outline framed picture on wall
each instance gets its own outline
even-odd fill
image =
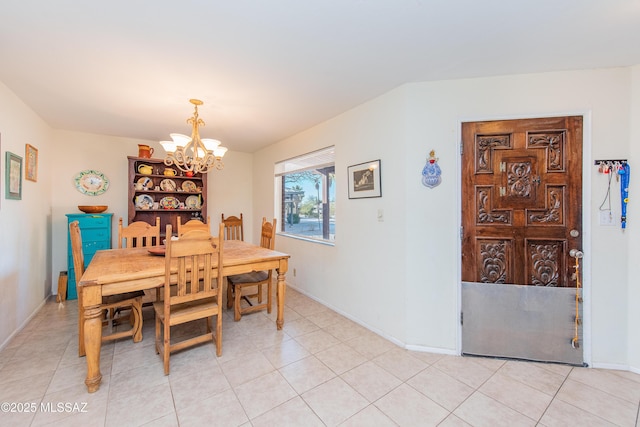
[[[25,167],[25,179],[27,180],[37,182],[38,162],[38,150],[30,144],[26,144],[25,151],[26,164]]]
[[[21,199],[22,185],[22,157],[7,151],[6,153],[5,170],[5,199],[14,199],[19,200]]]
[[[348,195],[349,199],[381,197],[381,160],[376,160],[354,165],[348,167]]]

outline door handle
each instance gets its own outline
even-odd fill
[[[577,259],[583,258],[584,255],[583,252],[577,249],[571,249],[569,253],[570,256]]]

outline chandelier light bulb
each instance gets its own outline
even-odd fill
[[[179,147],[185,147],[188,143],[192,141],[193,140],[189,136],[177,133],[171,133],[170,136],[175,144]]]

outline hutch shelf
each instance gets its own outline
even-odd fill
[[[182,223],[194,218],[206,221],[207,215],[207,182],[206,175],[199,174],[189,177],[177,169],[165,166],[163,159],[144,158],[128,156],[128,195],[128,224],[137,221],[143,221],[155,226],[155,218],[160,216],[161,226],[161,235],[165,235],[166,225],[171,223],[175,235],[177,227],[177,218],[181,217]],[[176,176],[165,175],[165,169],[175,169]]]

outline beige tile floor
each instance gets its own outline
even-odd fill
[[[217,359],[212,343],[172,355],[170,376],[164,376],[161,362],[153,347],[153,312],[145,309],[144,340],[138,344],[125,340],[104,345],[101,354],[103,381],[98,393],[88,394],[83,383],[86,371],[84,358],[77,358],[76,301],[67,301],[63,307],[52,301],[47,303],[18,335],[0,352],[0,400],[22,413],[0,412],[0,426],[334,426],[637,426],[640,397],[640,376],[629,372],[571,367],[561,365],[453,356],[404,350],[293,290],[288,289],[283,331],[275,330],[274,314],[253,313],[234,323],[230,310],[224,314],[223,356]]]

